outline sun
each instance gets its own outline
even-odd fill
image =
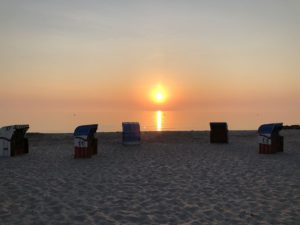
[[[164,101],[165,97],[163,93],[161,92],[157,92],[155,98],[156,102],[160,103]]]
[[[165,89],[162,85],[157,85],[156,87],[152,89],[151,96],[152,101],[157,104],[162,104],[166,102],[167,98],[167,93]]]

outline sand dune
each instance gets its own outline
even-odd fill
[[[29,134],[30,154],[21,156],[0,159],[0,224],[59,224],[63,225],[72,224],[290,224],[300,224],[300,130],[286,130],[282,132],[285,138],[285,148],[284,153],[269,155],[258,155],[257,133],[253,131],[230,132],[229,144],[210,145],[208,132],[147,132],[142,134],[143,142],[141,146],[125,147],[121,145],[121,133],[98,133],[98,154],[89,159],[73,159],[73,138],[71,134]]]

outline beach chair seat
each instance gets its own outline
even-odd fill
[[[91,125],[85,125],[79,126],[75,129],[74,134],[74,158],[90,158],[92,155],[97,154],[97,142],[98,140],[94,136],[97,130],[98,126],[98,124],[93,124]]]
[[[210,131],[210,143],[228,143],[228,127],[226,122],[211,122],[210,125],[211,130]]]
[[[10,126],[6,126],[1,128],[0,131],[0,156],[4,156],[9,157],[28,153],[29,151],[28,140],[25,136],[28,129],[29,129],[29,125],[14,125]]]
[[[259,136],[259,153],[262,154],[272,154],[278,152],[283,152],[283,147],[284,141],[283,137],[279,133],[282,129],[284,124],[280,123],[271,123],[269,124],[264,124],[260,126],[258,130]]]
[[[136,145],[140,144],[141,140],[140,126],[138,122],[123,122],[122,125],[123,130],[122,135],[122,139],[123,145]]]

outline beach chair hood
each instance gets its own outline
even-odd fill
[[[94,135],[94,134],[97,130],[98,126],[98,124],[94,124],[90,125],[85,125],[79,126],[75,129],[74,134],[75,137],[81,137],[79,136],[88,137]]]
[[[264,124],[259,127],[258,130],[259,135],[264,136],[271,137],[273,135],[278,135],[281,130],[282,130],[283,126],[283,124],[281,123],[272,123],[268,124]]]
[[[122,123],[123,129],[124,131],[133,132],[140,132],[140,124],[137,122],[124,122]]]
[[[24,136],[29,128],[29,125],[13,125],[9,126],[6,126],[1,128],[0,131],[0,139],[5,139],[9,141],[11,140],[15,132],[18,131],[18,132],[23,134],[23,136]]]
[[[220,128],[224,128],[224,126],[227,130],[228,128],[227,123],[225,122],[210,122],[210,126],[212,130],[212,128],[218,128],[216,127]]]

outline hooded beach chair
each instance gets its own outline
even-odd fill
[[[13,125],[11,126],[6,126],[1,128],[0,131],[0,156],[4,156],[9,157],[27,153],[29,152],[28,141],[28,140],[25,136],[26,133],[29,128],[29,125]]]
[[[140,144],[141,140],[140,126],[138,122],[123,122],[122,125],[123,131],[122,135],[123,145],[136,145]]]
[[[283,136],[279,135],[279,133],[282,129],[284,124],[280,123],[272,123],[270,124],[264,124],[260,126],[258,130],[259,136],[259,153],[262,154],[270,154],[278,152],[283,152],[283,142],[284,144]]]
[[[226,122],[211,122],[210,125],[211,130],[210,133],[210,143],[228,143],[228,127]]]
[[[92,155],[97,154],[97,140],[94,136],[97,130],[98,126],[98,124],[94,124],[90,125],[85,125],[79,126],[75,129],[74,134],[74,158],[90,158]]]

